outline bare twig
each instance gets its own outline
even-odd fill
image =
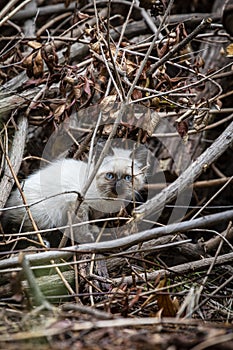
[[[197,36],[197,34],[201,32],[211,24],[212,20],[209,18],[207,18],[202,21],[200,25],[199,25],[186,37],[172,49],[156,63],[150,67],[148,74],[151,74],[162,65],[171,58],[174,54],[178,52],[186,46],[191,40]]]
[[[222,248],[224,242],[225,241],[221,240],[218,247],[213,260],[210,265],[206,274],[198,290],[197,291],[196,300],[196,304],[197,304],[193,310],[192,309],[192,313],[190,313],[187,315],[186,316],[187,318],[191,316],[199,307],[199,302],[201,295],[202,292],[206,284],[210,274],[214,267],[216,263],[218,257]],[[227,235],[232,226],[232,222],[230,222],[226,231],[225,232],[226,236]]]
[[[10,19],[14,15],[22,8],[32,0],[25,0],[20,4],[13,10],[4,17],[0,22],[0,27]]]
[[[25,145],[26,135],[27,135],[28,121],[23,115],[18,121],[18,128],[15,133],[12,145],[11,152],[9,159],[9,163],[11,166],[15,174],[17,174],[21,165]],[[1,191],[0,196],[0,208],[4,207],[7,200],[14,184],[14,180],[8,164],[6,167],[5,172],[0,184]],[[1,141],[2,152],[5,151]]]
[[[132,84],[128,92],[126,99],[127,103],[129,103],[131,96],[140,77],[151,53],[158,38],[159,33],[162,26],[163,22],[167,16],[170,10],[173,3],[173,0],[170,0],[169,4],[164,15],[162,22],[161,22],[157,32],[152,41],[150,44],[150,47],[149,47],[145,56],[139,68]]]
[[[200,210],[196,213],[195,214],[191,219],[191,220],[194,219],[199,216],[202,211],[211,203],[214,199],[215,198],[230,184],[231,181],[232,183],[233,177],[233,176],[229,178],[228,181],[226,181],[218,191],[206,202]]]
[[[224,124],[224,123],[232,120],[233,118],[233,114],[231,114],[231,115],[216,122],[210,124],[205,127],[199,131],[194,129],[190,130],[189,130],[187,134],[190,135],[196,134],[207,130],[210,130],[220,125]],[[152,134],[152,137],[163,138],[176,137],[180,137],[179,133],[178,132],[174,132],[172,133],[156,133]],[[210,114],[216,114],[221,112],[221,110],[217,112],[218,111],[214,111],[210,110]],[[223,112],[224,113],[227,111]]]
[[[210,294],[208,297],[203,299],[192,311],[192,313],[193,313],[198,310],[202,306],[222,289],[227,285],[230,284],[233,279],[233,275],[232,275],[226,280],[211,293]],[[211,265],[214,261],[215,263],[215,265],[219,265],[219,260],[224,256],[220,256],[216,262],[215,256],[214,258],[211,258]],[[191,314],[188,314],[184,317],[186,318],[190,317]],[[229,256],[231,253],[225,255],[229,258]],[[230,259],[228,262],[231,261]]]
[[[133,234],[129,236],[109,241],[95,243],[83,244],[78,245],[73,247],[69,247],[65,248],[60,251],[48,251],[41,253],[33,254],[29,254],[27,257],[31,263],[50,261],[52,259],[67,258],[71,257],[73,253],[85,253],[95,253],[99,252],[100,253],[114,251],[117,249],[129,247],[145,241],[149,241],[149,240],[179,232],[184,232],[196,228],[200,228],[207,227],[216,223],[225,221],[226,222],[233,218],[233,210],[227,211],[210,215],[190,221],[186,221],[178,223],[168,225],[163,227],[159,227]],[[0,268],[5,268],[15,266],[18,264],[18,259],[13,257],[13,258],[0,261]],[[233,252],[231,257],[233,259]]]
[[[208,187],[219,186],[224,184],[230,180],[231,181],[232,181],[231,178],[225,177],[223,177],[219,179],[214,179],[199,181],[194,182],[191,186],[195,189],[196,188],[203,188]],[[145,184],[145,189],[154,190],[161,190],[167,187],[167,183],[158,183],[152,184],[154,183],[146,185]]]
[[[185,189],[190,186],[193,182],[202,172],[205,167],[207,167],[217,159],[223,154],[225,150],[229,147],[233,140],[233,121],[224,131],[207,150],[200,155],[195,162],[194,162],[183,172],[179,178],[166,188],[157,195],[138,208],[135,209],[134,213],[136,220],[140,220],[148,215],[153,212],[159,212],[163,208],[165,204],[176,198],[177,194]]]
[[[28,283],[34,299],[35,304],[38,306],[42,306],[47,309],[49,310],[53,310],[54,309],[52,305],[46,300],[39,287],[36,281],[36,279],[31,269],[29,261],[27,257],[27,256],[22,254],[19,258],[19,261],[22,266],[23,272],[26,277]]]
[[[179,274],[183,276],[184,274],[196,271],[204,270],[209,267],[212,263],[214,260],[216,266],[221,266],[224,264],[229,264],[231,265],[233,261],[233,253],[230,253],[219,256],[215,262],[215,258],[207,258],[200,260],[182,264],[168,268],[170,269],[162,269],[154,271],[150,273],[147,273],[147,280],[151,281],[155,280],[159,275],[161,277],[166,276],[179,275]],[[133,281],[132,276],[125,276],[123,281],[128,284],[132,284]],[[140,274],[136,279],[137,283],[138,282],[144,279],[144,274]],[[120,278],[115,278],[113,282],[118,283],[122,282],[122,277]],[[232,280],[233,276],[231,276]]]

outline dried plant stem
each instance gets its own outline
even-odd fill
[[[85,321],[84,320],[80,321],[72,322],[70,326],[61,328],[55,327],[48,327],[46,329],[37,329],[34,337],[39,339],[45,337],[51,338],[59,335],[65,337],[68,328],[70,333],[71,332],[81,333],[85,335],[86,333],[91,334],[91,331],[96,332],[100,329],[106,329],[106,333],[110,329],[117,334],[117,328],[122,328],[127,330],[127,327],[130,327],[128,333],[132,331],[133,327],[144,330],[152,328],[163,330],[169,325],[173,325],[168,329],[175,329],[176,327],[183,330],[186,325],[189,329],[191,326],[194,331],[196,326],[199,330],[200,326],[202,331],[209,335],[208,340],[200,343],[206,347],[192,347],[192,350],[202,350],[210,346],[223,343],[224,342],[231,341],[233,337],[230,326],[224,329],[229,329],[229,333],[219,335],[219,330],[217,331],[212,327],[204,322],[202,323],[199,319],[195,320],[189,319],[188,320],[182,319],[178,319],[174,317],[168,317],[158,318],[154,317],[131,318],[133,317],[120,317],[116,319],[107,320],[105,319],[101,320]],[[31,340],[32,336],[30,332],[21,330],[19,334],[4,334],[0,337],[2,342],[17,342],[20,338],[20,341]],[[209,333],[210,327],[213,329],[211,335],[215,331],[216,336],[210,336]],[[141,339],[145,342],[145,335],[143,335]],[[179,328],[181,325],[183,328]],[[152,339],[153,333],[151,337]],[[153,343],[151,347],[152,349]]]
[[[32,1],[30,0],[25,0],[20,4],[16,7],[16,8],[6,15],[7,16],[3,18],[0,22],[0,27],[5,23],[22,8],[27,4]],[[7,10],[3,9],[3,10],[7,11],[6,14],[8,11],[8,7],[10,6],[7,6]],[[14,3],[16,1],[11,1],[10,4]]]
[[[1,181],[0,186],[1,190],[0,197],[0,208],[4,207],[7,200],[14,184],[14,179],[13,179],[11,170],[9,166],[10,165],[14,173],[17,174],[21,165],[25,145],[26,135],[27,135],[28,121],[24,116],[19,118],[17,127],[12,144],[10,157],[8,158],[9,162],[6,166],[5,172]],[[5,150],[1,141],[1,147],[4,154]]]
[[[36,223],[34,219],[30,210],[30,208],[27,204],[27,201],[23,191],[22,190],[20,183],[14,170],[12,166],[9,158],[8,155],[5,155],[6,160],[9,168],[11,172],[12,177],[14,180],[22,198],[22,201],[25,206],[29,219],[31,222],[33,229],[38,232],[37,235],[36,233],[39,242],[41,245],[41,246],[45,247],[44,241],[43,240],[39,232],[38,231],[38,228]]]
[[[219,186],[224,184],[228,182],[228,181],[232,181],[232,179],[228,177],[221,177],[223,178],[198,181],[194,182],[192,186],[194,189],[197,188],[203,188],[208,187]],[[151,190],[161,190],[167,187],[167,184],[165,183],[157,183],[155,184],[151,184],[145,185],[145,188]]]
[[[218,84],[213,80],[209,79],[215,76],[215,74],[219,73],[227,68],[232,66],[232,63],[228,63],[230,64],[227,64],[216,71],[206,76],[202,75],[204,77],[192,83],[176,88],[172,89],[173,90],[164,91],[157,93],[154,94],[147,97],[147,96],[133,101],[130,103],[138,103],[139,101],[143,101],[154,98],[155,97],[161,97],[165,95],[169,95],[170,93],[174,94],[174,92],[178,92],[192,88],[195,86],[197,86],[204,82],[209,80],[220,88],[220,90],[217,96],[221,93],[222,89],[219,84]],[[190,108],[190,112],[195,112],[197,109],[197,107],[193,108]],[[215,96],[211,98],[210,101],[212,101],[217,97]],[[177,121],[181,121],[179,119],[179,117]],[[203,103],[200,104],[203,105]],[[187,115],[184,116],[187,117]]]
[[[10,10],[11,7],[15,6],[18,1],[19,0],[11,0],[7,3],[9,4],[6,4],[0,12],[0,19],[4,17]]]
[[[229,284],[230,284],[233,279],[233,275],[230,276],[230,277],[219,286],[211,293],[210,292],[209,296],[202,300],[192,311],[192,313],[193,313],[206,303],[208,301],[222,289]],[[208,258],[211,259],[210,264],[211,266],[214,262],[216,266],[220,264],[221,258],[224,256],[220,256],[216,262],[216,257],[212,258]],[[230,258],[232,253],[230,253],[225,255],[227,259]],[[185,318],[189,318],[191,315],[191,313],[185,316]],[[233,260],[229,259],[228,262],[232,261]]]
[[[195,214],[191,219],[192,220],[199,216],[202,211],[207,207],[208,207],[211,202],[228,186],[233,179],[233,176],[229,178],[215,194],[206,202],[200,210],[196,213]]]
[[[227,264],[232,265],[233,259],[233,253],[230,253],[219,256],[218,257],[216,261],[215,257],[207,258],[174,266],[166,270],[167,269],[162,269],[148,273],[147,274],[147,280],[150,281],[154,281],[158,276],[163,277],[161,276],[183,275],[190,272],[194,273],[194,271],[197,271],[204,270],[211,265],[214,261],[216,266],[222,266],[223,264]],[[132,284],[133,282],[132,276],[125,276],[123,282],[128,284]],[[142,281],[145,276],[143,275],[145,274],[141,274],[136,277],[136,282]],[[116,283],[122,283],[122,277],[118,278],[115,278],[114,281]],[[233,276],[231,276],[231,281],[233,277]]]
[[[128,92],[126,99],[126,100],[128,104],[130,100],[134,89],[141,75],[151,53],[158,38],[160,31],[165,20],[169,13],[173,3],[173,0],[170,0],[169,4],[164,15],[162,22],[161,22],[157,32],[153,39],[141,64],[138,70],[135,78]]]
[[[229,116],[218,121],[210,124],[205,127],[206,128],[201,129],[201,132],[208,130],[210,130],[220,125],[224,124],[224,123],[232,120],[233,118],[233,114],[229,115]],[[179,136],[178,132],[172,132],[170,133],[156,133],[152,134],[152,137],[163,138],[175,137],[179,137],[180,139],[180,134]],[[200,131],[193,129],[188,131],[188,135],[193,135],[199,133],[200,133]],[[217,114],[217,112],[215,111],[210,110],[210,114]],[[220,110],[218,113],[222,112],[225,113],[224,111]]]
[[[20,261],[22,266],[23,272],[26,277],[28,283],[36,305],[41,306],[46,309],[51,310],[53,309],[53,307],[45,298],[40,289],[38,285],[35,277],[31,269],[31,267],[28,259],[27,256],[26,256],[22,254],[20,257],[19,261]]]
[[[113,251],[122,248],[126,248],[136,244],[179,232],[185,232],[192,229],[208,227],[219,222],[227,222],[233,218],[233,210],[226,211],[206,216],[190,221],[186,221],[152,229],[133,234],[129,236],[109,241],[83,244],[71,247],[67,247],[59,251],[50,251],[34,254],[29,254],[27,257],[31,263],[41,263],[55,259],[68,258],[72,256],[74,252],[77,253],[101,253]],[[14,258],[8,259],[0,260],[0,269],[16,266],[18,265],[18,258]],[[233,252],[231,258],[233,260]]]
[[[177,194],[181,192],[193,184],[194,180],[202,173],[203,169],[209,166],[224,153],[233,141],[233,121],[231,123],[206,151],[205,151],[180,175],[178,179],[171,184],[157,195],[138,208],[135,209],[134,214],[136,220],[140,220],[144,218],[153,212],[157,212],[164,208],[165,204],[176,198]]]
[[[208,19],[204,19],[190,34],[172,49],[156,63],[150,67],[148,74],[151,74],[162,65],[171,58],[174,54],[178,52],[186,46],[191,40],[197,36],[197,34],[201,32],[210,25],[212,21],[211,18],[206,18]]]
[[[0,208],[4,207],[7,200],[9,196],[15,181],[22,198],[23,203],[26,207],[27,212],[30,220],[35,231],[39,231],[31,213],[30,209],[27,205],[26,199],[20,185],[17,175],[21,165],[26,138],[28,125],[27,117],[23,116],[19,118],[18,129],[15,133],[10,157],[6,154],[3,145],[0,139],[0,143],[3,153],[5,153],[5,157],[7,165],[4,175],[1,181],[0,186],[3,189],[2,194],[2,198],[0,198]],[[40,234],[41,233],[37,233],[37,237],[41,245],[45,246],[42,238]]]
[[[216,252],[213,260],[210,265],[206,274],[197,292],[196,303],[197,303],[196,307],[192,310],[192,314],[190,313],[187,316],[186,314],[186,318],[191,317],[191,315],[200,307],[199,301],[201,296],[201,294],[204,288],[207,283],[207,281],[216,263],[218,257],[222,248],[224,242],[223,238],[220,242]],[[232,226],[232,222],[230,222],[225,232],[225,235],[223,236],[227,235]]]

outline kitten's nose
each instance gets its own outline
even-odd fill
[[[123,180],[119,179],[121,180],[117,180],[115,183],[114,189],[117,195],[121,195],[124,194],[125,190],[124,184]]]

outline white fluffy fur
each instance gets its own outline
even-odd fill
[[[31,175],[22,184],[22,188],[28,204],[32,204],[41,200],[41,202],[30,207],[31,213],[39,228],[43,228],[58,227],[66,224],[67,218],[67,211],[73,206],[74,208],[77,198],[77,193],[81,194],[87,179],[87,163],[71,159],[63,159],[54,162]],[[110,156],[106,156],[98,172],[85,197],[85,202],[91,207],[100,211],[107,212],[117,212],[123,203],[115,200],[104,200],[105,194],[99,190],[100,183],[105,188],[104,177],[106,172],[121,173],[126,173],[131,174],[133,169],[135,177],[135,188],[138,192],[144,183],[144,176],[140,170],[140,164],[135,161],[132,168],[132,160],[130,157],[131,151],[118,148],[113,149],[114,154]],[[19,224],[24,221],[24,227],[30,227],[30,222],[24,208],[20,208],[13,210],[9,210],[5,216],[8,222]],[[14,190],[7,204],[8,207],[22,204],[22,200],[18,190]],[[74,190],[76,193],[63,194]],[[126,196],[121,196],[121,199],[129,196],[129,192]],[[89,170],[93,171],[93,164]],[[132,185],[130,190],[132,195]]]

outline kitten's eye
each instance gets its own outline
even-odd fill
[[[127,182],[132,182],[132,176],[130,175],[125,175],[124,178]]]
[[[105,178],[108,180],[113,180],[115,177],[114,173],[109,172],[105,174]]]

